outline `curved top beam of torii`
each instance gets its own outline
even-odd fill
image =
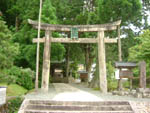
[[[102,31],[113,30],[117,29],[117,25],[118,27],[121,23],[121,20],[118,20],[118,21],[111,23],[104,24],[94,25],[55,25],[43,23],[41,23],[41,30],[45,30],[56,31],[71,31],[71,28],[78,28],[78,31],[81,32],[87,32]],[[34,21],[30,19],[28,19],[28,23],[32,25],[33,27],[37,29],[38,27],[38,22]]]

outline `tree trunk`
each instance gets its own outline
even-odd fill
[[[91,82],[89,85],[90,88],[99,88],[99,66],[98,66],[98,61],[97,61],[97,63],[96,63],[96,71],[94,72],[94,76]],[[98,59],[97,59],[98,60]]]
[[[90,79],[91,67],[93,63],[93,61],[95,57],[95,54],[94,56],[91,54],[92,50],[91,52],[91,47],[89,43],[86,47],[85,52],[85,56],[86,68],[86,72],[88,72],[88,82]]]
[[[17,16],[16,18],[15,25],[16,31],[20,30],[19,29],[19,20]]]
[[[85,50],[85,61],[86,67],[86,71],[88,74],[88,78],[86,82],[90,81],[89,80],[90,67],[91,67],[89,63],[90,63],[89,60],[90,62],[90,57],[89,59],[90,53],[89,48],[89,44],[87,44]]]
[[[70,55],[70,47],[68,43],[67,49],[66,60],[66,77],[69,77],[69,73],[70,65],[69,63],[70,59],[69,53]]]
[[[96,70],[95,70],[93,78],[89,85],[90,88],[99,88],[99,69],[98,58],[98,54],[96,52]],[[96,48],[96,51],[98,51],[98,48]],[[93,58],[94,60],[94,57]]]
[[[0,16],[3,16],[3,14],[0,10]]]
[[[88,47],[89,45],[87,43],[85,50],[85,61],[86,67],[86,71],[88,71],[89,58],[89,54]]]

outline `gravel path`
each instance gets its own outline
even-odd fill
[[[136,110],[135,113],[150,113],[150,102],[137,102],[131,101],[133,102],[130,102],[133,108]]]
[[[80,84],[69,84],[59,83],[55,83],[51,85],[48,93],[45,93],[40,90],[38,92],[34,92],[27,95],[26,94],[26,99],[39,99],[37,100],[43,99],[48,100],[65,101],[130,101],[131,105],[136,109],[136,113],[150,113],[150,98],[144,98],[146,99],[138,98],[123,96],[115,96],[108,93],[109,94],[103,94],[99,92],[101,91],[96,91],[89,88]]]

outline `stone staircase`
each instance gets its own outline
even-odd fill
[[[40,100],[25,100],[22,104],[22,105],[19,112],[17,113],[134,113],[134,112],[129,102],[125,101],[109,101],[91,102],[87,102],[69,101],[58,101]]]

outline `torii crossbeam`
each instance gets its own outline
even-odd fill
[[[52,42],[55,43],[93,43],[97,43],[98,45],[98,50],[99,68],[100,88],[103,93],[107,93],[107,82],[106,65],[106,61],[105,56],[106,58],[105,51],[105,43],[117,43],[117,39],[113,39],[105,38],[104,36],[104,32],[110,30],[116,30],[119,25],[120,27],[121,21],[120,19],[119,21],[117,21],[112,23],[97,25],[53,25],[49,24],[41,23],[41,29],[44,30],[45,30],[45,37],[38,39],[33,39],[33,43],[38,43],[36,42],[44,43],[44,50],[43,61],[42,78],[42,89],[46,91],[47,91],[49,87],[49,83],[50,65],[50,47]],[[78,38],[77,40],[73,40],[70,38],[53,38],[51,34],[52,34],[52,31],[65,31],[70,32],[71,30],[71,28],[78,28],[78,32],[98,32],[98,37],[96,38]],[[29,24],[30,24],[35,28],[37,29],[38,27],[38,22],[32,20],[28,20]]]

